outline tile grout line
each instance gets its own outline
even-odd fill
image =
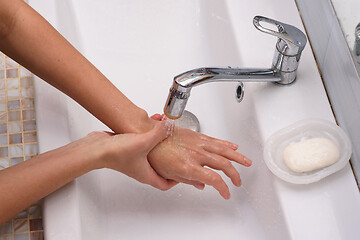
[[[8,166],[4,167],[11,167],[12,163],[12,159],[14,159],[14,165],[20,162],[26,161],[26,159],[34,157],[38,154],[38,144],[36,126],[36,116],[33,74],[11,59],[4,54],[0,52],[0,59],[3,59],[4,65],[4,76],[2,81],[4,81],[4,101],[1,101],[0,103],[5,105],[4,113],[5,117],[2,124],[6,124],[6,134],[1,134],[7,138],[7,145],[0,145],[6,149],[4,153],[4,161],[7,160]],[[5,223],[5,232],[0,231],[0,239],[10,239],[15,240],[22,236],[26,236],[28,240],[39,240],[44,239],[43,220],[41,215],[42,209],[40,200],[25,209],[16,216]],[[27,131],[24,131],[24,122],[29,122]],[[11,128],[16,131],[10,133],[10,123],[12,123]],[[29,136],[27,144],[25,142],[25,135]],[[21,141],[14,135],[21,135]],[[18,101],[18,103],[14,102],[9,105],[9,101]],[[33,230],[30,223],[35,224]],[[21,148],[22,155],[18,152]],[[17,71],[17,77],[15,74],[15,68]],[[17,68],[12,67],[15,63]],[[27,78],[29,80],[20,81]],[[14,112],[11,116],[8,114]],[[9,151],[13,148],[13,152]],[[19,114],[14,113],[19,111]],[[24,152],[28,149],[27,153]],[[14,71],[8,71],[9,69]],[[6,229],[8,225],[8,231]]]
[[[8,155],[9,163],[9,167],[11,166],[10,149],[10,142],[9,125],[9,119],[8,102],[8,79],[7,81],[8,77],[7,70],[8,70],[6,62],[6,57],[4,53],[5,75],[5,79],[4,77],[5,85],[5,108],[7,119],[6,123],[7,129],[7,145]]]
[[[6,120],[7,138],[7,155],[9,166],[10,168],[11,164],[9,150],[9,145],[10,139],[8,123],[8,98],[7,77],[7,73],[6,58],[5,54],[1,53],[3,54],[4,64],[4,78],[5,96],[5,104]]]
[[[19,80],[19,100],[20,108],[21,122],[20,126],[22,142],[23,157],[23,161],[25,161],[26,160],[25,153],[24,133],[23,124],[24,120],[23,115],[23,106],[22,101],[23,103],[22,94],[22,85],[21,81],[20,66],[19,69],[19,74],[18,72]],[[30,228],[29,231],[30,233]]]
[[[22,92],[21,75],[20,66],[18,63],[18,72],[19,90],[19,103],[21,119],[20,124],[21,138],[23,153],[23,161],[25,161],[26,160],[25,155],[24,139],[23,122],[23,117],[22,96]],[[27,218],[26,222],[27,224],[28,239],[30,239],[30,222],[29,218],[30,218],[29,214],[29,209],[28,207],[26,211],[27,213]]]

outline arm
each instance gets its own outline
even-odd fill
[[[166,190],[175,184],[165,180],[157,175],[157,174],[149,165],[146,157],[149,151],[157,144],[167,137],[170,133],[165,125],[165,122],[159,122],[153,129],[148,132],[141,134],[127,134],[115,135],[103,132],[94,132],[79,140],[58,149],[45,153],[19,164],[1,171],[0,172],[0,225],[1,225],[34,202],[44,197],[74,179],[90,171],[101,168],[108,168],[119,171],[143,183],[149,184],[159,189]]]
[[[109,127],[115,132],[119,133],[132,132],[143,132],[151,129],[153,125],[148,117],[146,112],[135,105],[124,95],[96,68],[84,57],[67,41],[44,19],[35,11],[22,0],[16,0],[12,1],[4,0],[0,0],[0,48],[3,52],[47,82],[60,90],[72,98]]]
[[[146,112],[135,105],[128,99],[86,59],[74,48],[49,24],[37,13],[21,0],[0,0],[0,49],[9,56],[49,83],[70,96],[116,133],[138,133],[145,132],[151,129],[156,121],[149,118]],[[247,166],[251,166],[251,161],[235,151],[237,146],[229,142],[216,139],[181,128],[176,127],[175,134],[149,152],[148,161],[158,174],[165,178],[193,185],[201,189],[207,184],[215,187],[224,198],[228,199],[230,195],[228,187],[220,175],[204,166],[223,171],[237,187],[241,185],[240,176],[230,161]]]

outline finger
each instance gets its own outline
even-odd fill
[[[149,163],[147,163],[147,180],[143,182],[146,183],[154,187],[163,191],[169,190],[171,188],[177,184],[178,182],[172,180],[168,180],[164,178],[157,174],[153,168],[151,167]]]
[[[233,161],[248,167],[251,166],[252,162],[251,160],[247,158],[243,155],[239,153],[220,144],[209,144],[205,146],[204,145],[204,149],[209,152],[220,155],[227,159],[231,161]]]
[[[215,138],[208,136],[204,135],[206,136],[206,140],[208,141],[215,142],[222,145],[226,146],[234,150],[237,150],[238,149],[238,145],[234,143],[228,141]]]
[[[202,164],[214,169],[223,171],[232,181],[234,185],[240,187],[241,185],[241,180],[240,175],[238,172],[228,159],[225,158],[216,154],[206,152],[205,153],[204,152],[205,158]]]
[[[174,127],[173,123],[169,121],[159,121],[161,122],[157,122],[153,128],[149,131],[147,133],[143,134],[143,141],[147,143],[147,147],[149,150],[153,149],[156,145],[165,139],[173,133]]]
[[[150,117],[150,118],[158,121],[162,120],[163,116],[164,115],[159,114],[155,114]]]
[[[202,183],[198,181],[189,180],[181,177],[179,177],[178,176],[177,181],[190,185],[192,185],[196,188],[200,190],[203,190],[205,187],[206,186]]]
[[[194,181],[195,180],[201,182],[205,184],[213,186],[220,194],[224,199],[230,199],[230,194],[228,186],[226,184],[219,174],[218,174],[211,170],[203,167],[197,167],[196,171],[195,171],[192,176]]]

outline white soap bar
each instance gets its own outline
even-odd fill
[[[339,160],[340,154],[338,148],[334,142],[326,138],[312,138],[297,143],[291,144],[284,149],[283,155],[283,159],[285,163],[292,171],[300,173],[307,172],[323,168],[333,164]]]

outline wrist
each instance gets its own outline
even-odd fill
[[[148,131],[152,129],[154,125],[154,120],[150,118],[145,110],[139,108],[135,114],[135,116],[129,119],[132,119],[128,124],[124,133],[143,133]]]
[[[61,148],[55,150],[65,156],[73,162],[74,162],[83,170],[83,174],[89,172],[93,170],[100,169],[106,167],[107,151],[108,147],[111,143],[111,137],[108,133],[100,131],[92,132],[85,137],[69,144]]]

